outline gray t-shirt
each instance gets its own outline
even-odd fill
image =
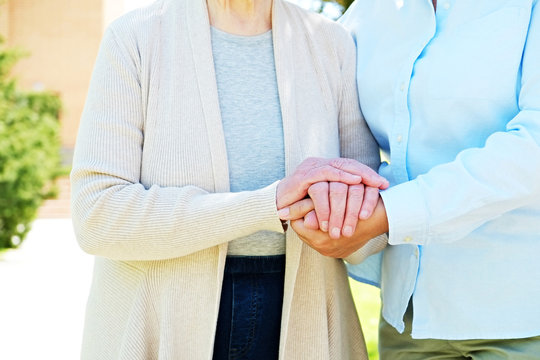
[[[284,177],[285,169],[283,130],[274,59],[272,36],[271,31],[255,36],[242,36],[229,34],[212,27],[212,45],[218,92],[229,166],[230,188],[232,192],[255,190],[266,186]],[[228,255],[244,255],[255,256],[285,254],[285,234],[268,231],[260,231],[251,235],[233,240],[229,245]]]

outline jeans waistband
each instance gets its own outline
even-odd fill
[[[270,256],[227,256],[224,273],[252,273],[250,274],[259,273],[280,273],[285,271],[285,255],[274,255]]]

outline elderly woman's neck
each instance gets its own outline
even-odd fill
[[[240,35],[256,35],[264,33],[272,28],[272,0],[207,0],[210,21],[211,25],[223,31]]]

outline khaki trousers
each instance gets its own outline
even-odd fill
[[[448,360],[452,359],[495,360],[540,360],[540,336],[530,338],[518,339],[491,340],[449,340],[427,339],[412,339],[411,335],[412,321],[412,307],[410,303],[404,318],[405,324],[405,330],[403,334],[399,333],[381,317],[379,325],[379,348],[380,360]]]

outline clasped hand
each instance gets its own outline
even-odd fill
[[[364,245],[369,239],[388,231],[385,209],[378,191],[388,187],[388,181],[366,166],[354,160],[341,158],[333,159],[309,158],[300,164],[294,173],[280,182],[277,191],[277,206],[279,215],[282,220],[290,220],[292,227],[303,241],[324,255],[339,258],[346,257]]]

